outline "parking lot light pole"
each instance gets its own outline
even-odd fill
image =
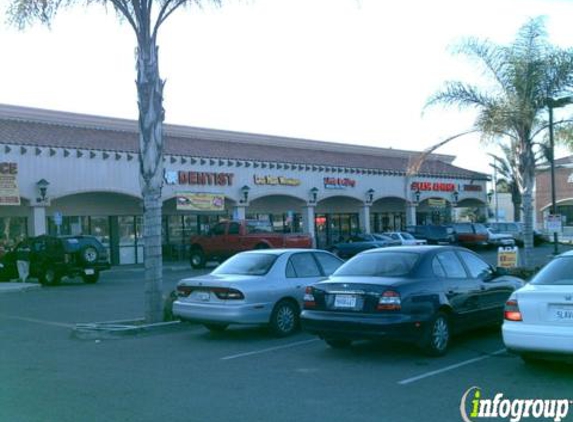
[[[569,96],[557,99],[547,98],[546,103],[548,108],[549,120],[549,148],[550,158],[549,156],[550,168],[551,194],[551,212],[554,217],[557,215],[556,194],[555,171],[554,146],[554,131],[553,112],[554,108],[560,108],[573,103],[573,96]],[[553,254],[556,255],[559,253],[558,242],[558,235],[557,231],[554,231],[553,236],[554,249]]]

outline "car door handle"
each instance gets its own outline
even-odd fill
[[[299,289],[303,287],[302,285],[297,285],[296,288]]]

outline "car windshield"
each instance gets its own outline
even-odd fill
[[[400,236],[401,235],[403,239],[410,240],[415,239],[414,236],[413,237],[410,233],[404,232],[400,232]]]
[[[540,285],[573,285],[573,257],[561,257],[555,259],[548,264],[532,279],[531,284]]]
[[[212,274],[254,275],[255,276],[265,275],[271,268],[278,256],[274,254],[254,253],[249,253],[247,254],[239,254],[230,258],[214,270]]]
[[[418,260],[420,254],[413,252],[381,252],[379,253],[371,253],[359,255],[342,265],[333,275],[336,276],[354,276],[377,277],[400,277],[409,274]]]

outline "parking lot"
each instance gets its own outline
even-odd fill
[[[428,358],[410,345],[360,342],[345,350],[331,350],[322,341],[303,333],[281,339],[272,338],[264,328],[232,327],[224,333],[213,334],[199,325],[183,324],[172,331],[117,340],[80,340],[71,336],[74,323],[129,319],[141,316],[143,297],[142,271],[131,270],[106,273],[97,285],[87,285],[78,280],[65,281],[61,286],[19,293],[0,295],[0,329],[2,341],[0,353],[0,418],[1,422],[178,421],[369,421],[461,420],[460,402],[464,393],[473,386],[481,387],[482,396],[492,398],[498,392],[511,399],[556,398],[573,399],[573,367],[557,363],[527,366],[518,358],[505,352],[498,328],[479,330],[456,338],[448,355],[442,358]],[[164,289],[171,290],[179,278],[196,273],[190,271],[165,271]],[[546,254],[547,250],[536,248],[536,254]],[[573,420],[573,409],[566,420]]]

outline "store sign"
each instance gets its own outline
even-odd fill
[[[560,214],[555,214],[557,215],[548,215],[545,222],[547,231],[551,233],[561,233],[562,231],[562,218]]]
[[[470,184],[468,185],[463,185],[462,187],[463,191],[468,192],[481,192],[483,188],[482,185],[474,185]]]
[[[337,189],[354,188],[356,185],[356,181],[352,179],[347,178],[343,178],[325,177],[324,180],[324,187],[327,189]]]
[[[17,163],[0,162],[0,206],[6,205],[7,206],[20,206],[20,198],[17,180],[17,175],[18,171],[17,167]]]
[[[454,192],[456,189],[456,185],[453,183],[431,182],[413,182],[411,185],[411,191],[424,191],[445,192]]]
[[[439,207],[441,208],[446,207],[446,200],[444,199],[429,198],[427,201],[428,206],[433,207]]]
[[[259,185],[267,185],[274,186],[278,185],[283,186],[291,186],[295,187],[300,185],[301,183],[300,179],[291,178],[280,176],[260,176],[254,175],[254,184]]]
[[[187,171],[164,171],[164,177],[165,183],[169,185],[173,185],[177,184],[182,185],[220,186],[232,186],[233,182],[234,174],[230,173],[203,172]]]
[[[518,247],[500,247],[498,250],[498,255],[497,266],[504,268],[514,268],[518,266]]]
[[[221,194],[201,193],[192,193],[180,192],[176,194],[176,209],[183,211],[224,211],[225,207],[225,196]]]

